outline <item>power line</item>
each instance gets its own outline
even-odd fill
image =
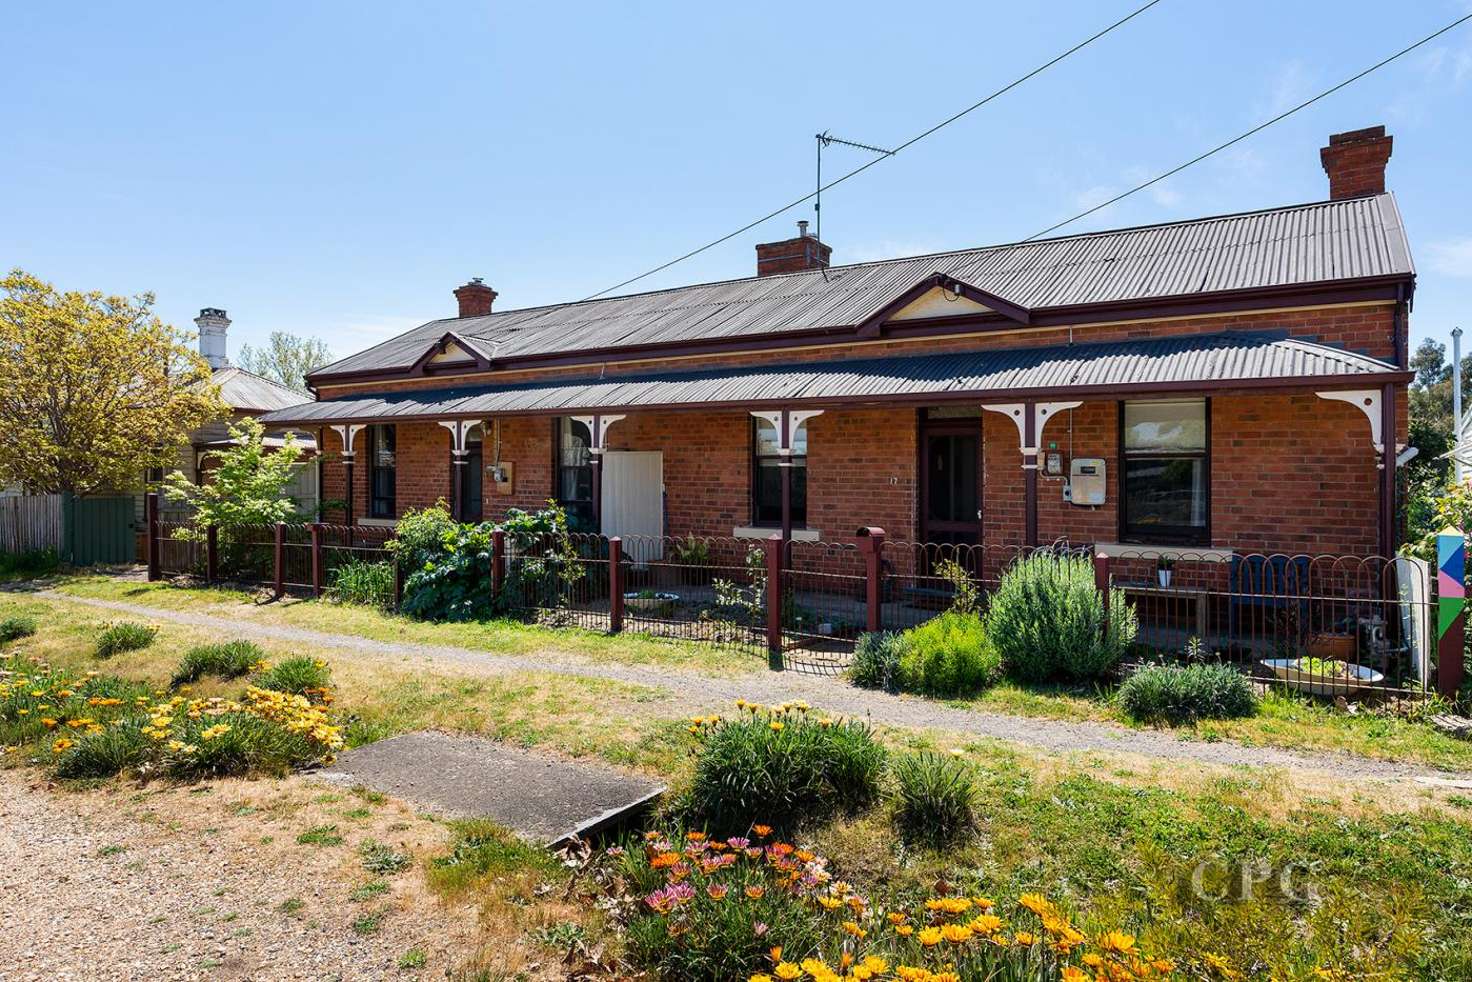
[[[1299,104],[1223,143],[1169,170],[1101,203],[1029,236],[1021,241],[1030,241],[1061,228],[1122,200],[1214,155],[1302,110],[1385,66],[1453,29],[1472,18],[1472,14],[1467,14],[1425,37]]]
[[[1163,1],[1149,0],[1130,13],[976,102],[900,144],[888,156],[897,154],[1045,71],[1113,31]],[[662,264],[584,298],[590,300],[624,287],[662,271],[729,240],[799,205],[863,172],[889,156],[875,158],[805,195],[779,207],[745,225]]]

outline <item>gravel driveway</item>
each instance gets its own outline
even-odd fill
[[[665,705],[679,712],[728,711],[737,698],[766,704],[802,699],[831,712],[867,718],[877,724],[958,731],[975,737],[992,738],[1056,753],[1129,754],[1190,764],[1283,768],[1324,773],[1340,779],[1404,781],[1446,774],[1427,767],[1376,760],[1345,753],[1306,753],[1220,741],[1212,742],[1181,738],[1167,731],[1131,729],[1107,723],[1062,721],[1018,717],[959,708],[926,699],[858,689],[840,680],[793,673],[766,673],[734,678],[711,677],[691,670],[597,662],[551,651],[527,657],[447,646],[382,641],[278,625],[259,624],[205,613],[165,610],[145,605],[41,591],[38,596],[257,639],[304,643],[380,656],[416,656],[474,667],[480,671],[498,674],[534,671],[622,681],[664,690],[673,697]]]
[[[205,786],[130,790],[126,785],[82,794],[52,789],[29,768],[0,771],[0,976],[2,980],[363,979],[441,977],[471,949],[467,932],[456,927],[474,919],[449,917],[421,895],[417,871],[396,877],[386,891],[360,903],[350,893],[369,878],[359,866],[354,846],[368,836],[409,848],[443,841],[443,829],[417,821],[405,806],[386,803],[365,819],[349,820],[342,813],[357,801],[350,795],[324,795],[323,787],[295,778],[284,781],[218,781]],[[328,823],[340,830],[343,842],[328,846],[301,846],[295,837],[307,828]],[[413,948],[423,952],[423,968],[401,972],[400,960]]]

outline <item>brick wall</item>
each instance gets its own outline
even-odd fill
[[[1307,394],[1241,394],[1213,396],[1211,472],[1212,545],[1245,551],[1370,554],[1377,548],[1378,474],[1365,418],[1356,408]],[[879,525],[894,539],[913,541],[918,537],[917,415],[907,408],[829,411],[809,422],[809,525],[828,539],[848,538],[860,526]],[[632,414],[609,429],[610,450],[660,450],[664,459],[667,534],[725,536],[750,523],[750,417],[742,412]],[[1062,500],[1062,481],[1038,475],[1038,533],[1043,544],[1064,536],[1076,544],[1118,540],[1119,467],[1117,402],[1090,402],[1050,419],[1040,439],[1045,453],[1051,441],[1065,457],[1103,457],[1109,474],[1106,505],[1077,507]],[[985,413],[978,424],[982,432],[983,533],[987,547],[1005,551],[1024,542],[1024,483],[1017,427],[1001,414]],[[497,495],[488,480],[485,485],[485,516],[494,521],[510,507],[534,509],[552,495],[552,424],[544,417],[502,421],[502,460],[515,465],[514,495]],[[399,424],[398,500],[400,512],[450,496],[449,433],[436,424]],[[342,498],[342,472],[337,437],[329,429],[325,434],[324,499]],[[366,439],[360,433],[355,478],[355,514],[367,515]],[[489,435],[484,450],[487,465],[494,457]]]

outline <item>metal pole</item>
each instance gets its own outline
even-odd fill
[[[1463,442],[1465,429],[1463,421],[1462,398],[1462,374],[1461,341],[1462,331],[1460,327],[1456,327],[1451,331],[1453,354],[1452,363],[1453,385],[1453,446],[1454,450]],[[1453,458],[1455,482],[1459,485],[1463,483],[1465,474],[1464,464],[1459,454],[1454,454]]]

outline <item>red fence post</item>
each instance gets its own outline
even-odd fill
[[[1110,558],[1107,554],[1095,553],[1093,557],[1093,562],[1096,588],[1100,593],[1103,606],[1103,632],[1106,638],[1108,634],[1108,624],[1110,612],[1110,593],[1111,587]]]
[[[285,523],[278,522],[275,526],[274,545],[274,564],[275,568],[274,591],[278,600],[285,594]]]
[[[610,631],[614,633],[621,631],[623,625],[624,609],[622,557],[622,537],[614,536],[608,539],[609,584],[610,598]]]
[[[211,584],[217,581],[219,574],[218,527],[212,524],[206,528],[206,581]]]
[[[147,529],[146,551],[147,567],[147,579],[152,582],[161,579],[161,564],[159,534],[158,503],[158,492],[149,492],[145,499],[145,518]]]
[[[866,573],[866,631],[871,633],[881,631],[883,622],[882,613],[883,594],[882,571],[882,552],[886,534],[884,529],[877,527],[866,527],[858,530],[856,534],[859,538],[859,549],[865,555]]]
[[[492,573],[492,594],[493,604],[500,596],[505,584],[506,574],[505,534],[502,529],[497,528],[492,531],[493,550]]]
[[[766,597],[767,643],[769,651],[769,667],[778,672],[783,669],[783,632],[782,617],[783,595],[783,552],[785,543],[781,535],[773,535],[766,542]]]
[[[319,599],[323,594],[323,523],[315,522],[310,525],[311,557],[311,572],[313,596]]]

